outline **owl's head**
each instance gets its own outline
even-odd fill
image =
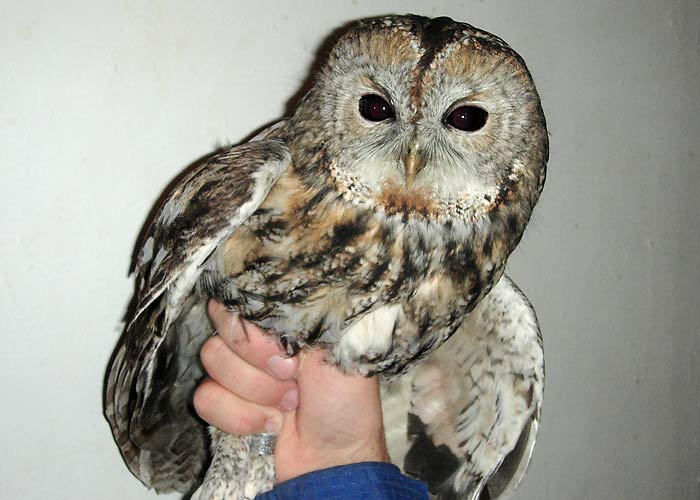
[[[545,122],[538,95],[529,72],[520,56],[498,37],[448,18],[431,19],[408,15],[363,20],[353,24],[335,44],[313,87],[301,102],[291,122],[290,146],[297,168],[327,171],[332,182],[354,202],[394,213],[475,217],[486,212],[517,184],[531,210],[543,185],[548,154],[548,141]]]

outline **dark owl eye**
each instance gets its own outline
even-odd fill
[[[369,121],[378,122],[386,120],[395,117],[394,109],[391,106],[384,98],[374,94],[369,94],[360,98],[359,103],[359,111],[362,116]]]
[[[461,106],[455,109],[446,116],[444,120],[445,123],[459,130],[470,132],[476,131],[480,129],[486,124],[488,117],[488,112],[479,107],[467,105],[465,106]]]

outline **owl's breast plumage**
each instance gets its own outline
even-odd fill
[[[463,318],[499,278],[507,255],[496,247],[504,245],[482,235],[477,226],[461,221],[447,224],[419,216],[411,217],[391,211],[379,211],[353,204],[331,187],[311,186],[291,167],[280,179],[259,209],[216,251],[205,265],[200,282],[202,290],[281,338],[290,350],[316,344],[338,344],[342,336],[363,318],[384,308],[397,306],[391,320],[380,322],[386,330],[375,335],[391,336],[382,352],[351,354],[370,366],[362,371],[400,371],[409,362],[428,353],[454,332]],[[356,368],[353,361],[342,360],[344,368]]]

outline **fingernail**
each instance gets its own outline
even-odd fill
[[[279,408],[284,411],[290,411],[295,409],[298,405],[298,391],[295,387],[285,392],[280,401],[278,405]]]
[[[265,424],[265,431],[272,434],[278,434],[281,429],[283,424],[283,420],[281,415],[272,417],[267,420]]]
[[[272,355],[267,362],[267,368],[270,374],[279,379],[286,380],[293,378],[296,372],[295,363],[293,358],[278,356],[280,355]]]

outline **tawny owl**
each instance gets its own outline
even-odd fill
[[[543,391],[543,354],[537,319],[527,299],[504,273],[507,258],[518,243],[543,187],[548,156],[548,136],[538,94],[522,58],[497,36],[448,18],[430,19],[409,15],[363,20],[349,25],[330,51],[313,84],[290,119],[277,123],[249,142],[216,154],[183,175],[150,224],[137,258],[135,304],[109,367],[104,409],[127,465],[145,484],[161,491],[193,491],[205,478],[196,498],[249,498],[274,482],[273,460],[259,445],[263,438],[210,434],[191,409],[192,393],[203,373],[198,357],[200,346],[214,332],[205,312],[211,296],[276,336],[289,353],[319,345],[329,348],[329,361],[350,372],[381,374],[385,425],[392,460],[408,474],[424,480],[436,498],[495,498],[509,494],[522,478],[535,442]]]

